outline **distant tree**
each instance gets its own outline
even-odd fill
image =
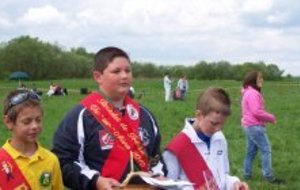
[[[264,73],[264,77],[269,80],[278,80],[282,78],[282,75],[284,71],[280,70],[277,65],[273,64],[269,64],[271,65],[267,65]]]
[[[194,79],[200,80],[207,79],[206,76],[206,72],[208,72],[208,66],[207,62],[203,61],[202,61],[198,63],[193,67],[192,66],[192,71],[190,72]]]
[[[232,77],[234,73],[233,72],[233,68],[230,64],[229,62],[225,61],[220,61],[218,62],[217,63],[215,69],[216,75],[216,79],[227,79],[225,80],[233,79]]]
[[[28,36],[21,36],[10,41],[2,46],[0,52],[0,58],[1,72],[0,76],[4,77],[8,77],[8,73],[19,70],[24,71],[30,74],[31,79],[51,79],[62,78],[87,77],[87,73],[90,73],[93,54],[89,53],[83,48],[72,49],[70,53],[62,50],[58,45],[54,45],[40,41],[38,38],[32,38]]]
[[[290,81],[292,81],[293,78],[291,74],[288,74],[285,78],[285,80]]]
[[[169,69],[172,76],[173,77],[179,78],[184,75],[185,75],[189,72],[188,71],[187,67],[186,67],[182,65],[176,65]]]
[[[142,69],[143,71],[142,65],[137,62],[133,61],[132,63],[131,61],[132,72],[133,70],[133,76],[136,77],[142,77],[142,72],[143,74]]]
[[[142,76],[146,77],[151,78],[157,77],[157,72],[158,74],[156,66],[152,63],[146,63],[141,65],[143,69],[142,70],[141,72]]]
[[[71,48],[70,52],[62,49],[58,44],[53,44],[42,42],[37,38],[33,38],[29,36],[20,36],[9,41],[0,43],[0,78],[7,78],[11,72],[19,70],[29,73],[32,79],[47,79],[70,78],[79,78],[90,77],[93,64],[94,53],[88,53],[84,47]],[[132,61],[133,77],[140,77],[153,78],[162,77],[168,71],[172,78],[178,78],[183,75],[187,75],[188,79],[207,80],[220,80],[225,79],[242,80],[245,74],[250,70],[256,69],[263,72],[265,80],[281,80],[284,71],[279,69],[277,65],[273,64],[268,65],[261,61],[255,63],[251,62],[247,62],[235,65],[231,65],[228,61],[221,60],[223,61],[214,62],[198,61],[194,66],[176,65],[158,65],[150,62],[146,63],[141,63],[136,61]]]
[[[88,53],[84,47],[79,47],[77,48],[71,48],[71,53],[72,53],[83,56],[88,57],[93,57],[94,54],[92,53]]]

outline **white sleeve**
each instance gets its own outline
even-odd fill
[[[224,158],[225,156],[224,161],[224,165],[225,169],[224,167],[225,177],[225,182],[226,190],[233,190],[234,186],[235,181],[236,182],[239,182],[240,181],[238,177],[234,176],[231,176],[230,173],[230,169],[228,155],[228,147],[226,139],[225,138],[224,144],[225,142],[225,149],[224,154],[225,152]]]
[[[176,181],[177,180],[181,180],[179,179],[181,167],[179,164],[177,157],[171,152],[167,150],[163,152],[163,158],[168,171],[167,174],[167,178],[168,178],[172,179]],[[192,190],[194,189],[193,186],[179,186],[175,187],[165,188],[168,190]]]
[[[167,177],[172,179],[174,180],[178,180],[180,171],[180,166],[177,157],[171,152],[167,150],[165,152],[164,150],[163,157],[168,173],[167,171]]]

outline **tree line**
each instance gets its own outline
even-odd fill
[[[2,42],[0,45],[0,79],[8,79],[10,73],[17,71],[22,71],[27,72],[32,80],[60,79],[65,78],[90,78],[93,65],[93,61],[94,53],[87,52],[85,48],[81,47],[65,50],[57,44],[53,44],[41,41],[37,38],[33,38],[29,36],[21,36],[6,42]],[[136,61],[132,61],[133,75],[135,77],[154,78],[161,77],[167,72],[173,77],[179,77],[185,74],[189,79],[204,80],[213,80],[217,79],[234,80],[241,80],[246,72],[252,69],[260,70],[263,74],[266,80],[282,80],[284,70],[280,70],[276,64],[267,64],[262,61],[254,63],[250,62],[232,65],[227,61],[210,62],[200,61],[194,65],[190,66],[179,65],[169,66],[158,65],[153,63],[141,63]]]

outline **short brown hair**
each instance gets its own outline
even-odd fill
[[[43,114],[43,109],[41,104],[39,100],[39,96],[33,92],[26,90],[22,90],[24,89],[20,90],[15,90],[10,92],[4,100],[3,107],[3,115],[4,115],[8,116],[9,120],[13,122],[14,123],[16,122],[18,115],[21,111],[23,109],[29,107],[39,107]],[[14,105],[11,103],[12,99],[21,94],[27,94],[28,96],[27,98]],[[29,95],[31,96],[33,95],[37,97],[35,98],[30,98]]]
[[[116,47],[107,47],[98,51],[95,56],[94,61],[94,66],[93,70],[96,71],[98,71],[102,73],[108,65],[108,64],[114,60],[114,58],[118,57],[122,57],[126,58],[129,62],[130,64],[130,59],[127,53],[121,49]]]
[[[231,103],[229,96],[225,90],[221,88],[211,87],[210,87],[200,94],[197,100],[196,109],[199,110],[205,115],[209,114],[209,113],[214,111],[222,114],[225,116],[229,116],[231,112],[231,111],[230,107]]]

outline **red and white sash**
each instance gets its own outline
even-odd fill
[[[140,138],[138,134],[138,130],[140,119],[140,108],[138,104],[130,98],[128,97],[125,98],[125,103],[126,111],[124,116],[120,115],[122,114],[114,108],[113,105],[103,98],[101,94],[94,92],[81,101],[81,104],[88,109],[102,126],[115,138],[115,142],[113,147],[103,167],[102,168],[101,175],[107,177],[111,177],[117,180],[120,180],[130,160],[130,152],[134,153],[133,154],[133,158],[135,162],[139,167],[143,171],[149,171],[149,167],[148,160],[144,147]]]
[[[189,137],[184,133],[180,132],[178,135],[173,138],[171,142],[167,145],[166,149],[167,149],[172,152],[176,155],[182,168],[190,181],[195,184],[193,189],[200,190],[219,190],[219,188],[213,175],[202,156],[198,151],[195,146],[191,141]]]
[[[11,156],[7,153],[7,151],[2,148],[0,148],[0,190],[31,190],[31,188],[18,166]]]

